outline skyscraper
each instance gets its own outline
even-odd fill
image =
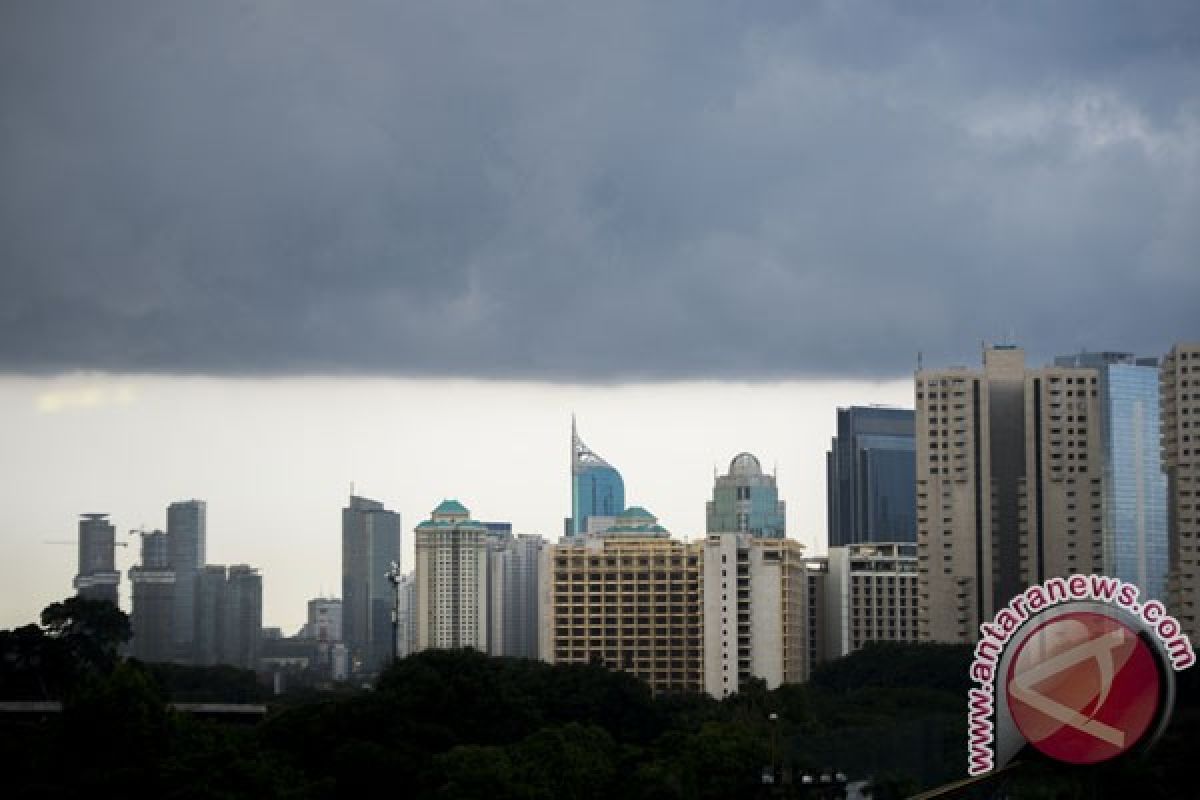
[[[959,368],[917,371],[915,383],[918,576],[918,635],[923,641],[970,642],[978,638],[978,627],[1021,589],[1054,576],[1103,570],[1103,468],[1097,376],[1095,369],[1056,367],[1025,369],[1023,350],[1009,345],[984,349],[982,371]]]
[[[82,515],[79,525],[78,556],[78,572],[72,584],[80,597],[108,601],[114,605],[118,604],[119,573],[115,567],[115,529],[105,513],[88,513]]]
[[[743,451],[732,459],[728,474],[714,478],[713,501],[707,503],[707,533],[748,533],[756,537],[781,538],[785,536],[785,503],[779,500],[775,476],[764,474],[757,457]]]
[[[1167,548],[1167,481],[1162,469],[1160,446],[1159,372],[1157,358],[1137,358],[1133,354],[1108,352],[1094,353],[1085,352],[1055,359],[1057,366],[1089,367],[1097,370],[1104,471],[1104,572],[1139,586],[1145,596],[1161,599],[1166,598]]]
[[[640,514],[623,518],[604,535],[579,536],[545,549],[541,607],[540,648],[543,660],[553,663],[599,663],[636,674],[657,690],[700,690],[704,686],[702,568],[703,545],[686,543],[658,534],[656,518],[639,508]]]
[[[710,533],[703,546],[703,631],[704,690],[716,697],[725,697],[744,689],[750,678],[760,678],[772,689],[783,683],[801,682],[809,678],[809,615],[808,570],[801,542],[776,536],[767,537],[744,533]]]
[[[829,657],[836,658],[853,653],[869,641],[916,641],[918,608],[918,562],[915,543],[862,543],[829,548],[827,590]]]
[[[221,662],[245,669],[255,669],[257,665],[262,629],[262,579],[258,570],[246,565],[234,565],[229,567],[223,604],[224,618],[222,628]]]
[[[1200,591],[1200,491],[1200,343],[1176,344],[1163,360],[1160,377],[1162,465],[1167,477],[1168,505],[1169,568],[1167,586],[1168,604],[1188,635],[1194,640],[1200,635],[1197,607]]]
[[[383,667],[393,655],[391,614],[394,602],[393,589],[386,576],[391,564],[401,562],[401,519],[399,514],[385,509],[382,503],[363,497],[351,496],[349,506],[342,511],[343,633],[353,661],[363,670],[373,672]]]
[[[572,422],[571,470],[572,474],[572,512],[570,532],[575,535],[587,534],[588,530],[588,520],[592,517],[615,517],[623,511],[625,500],[623,479],[618,471],[586,445],[579,436],[573,417]]]
[[[192,662],[197,665],[210,666],[223,663],[224,630],[227,623],[226,598],[227,567],[220,565],[206,565],[195,574],[193,597],[194,618],[192,644]]]
[[[539,577],[542,552],[547,543],[541,536],[522,534],[493,541],[489,555],[489,597],[490,613],[489,652],[493,655],[535,659],[539,656]]]
[[[862,542],[914,542],[916,534],[914,482],[915,467],[914,411],[873,406],[840,408],[837,413],[837,433],[827,454],[827,505],[828,545],[833,547]]]
[[[168,564],[175,573],[175,606],[173,631],[177,660],[190,661],[194,659],[193,647],[195,631],[194,621],[196,617],[195,597],[198,574],[205,564],[206,550],[206,505],[204,501],[196,499],[171,503],[167,510],[167,532]]]
[[[141,564],[130,568],[129,575],[132,588],[131,626],[132,630],[131,650],[134,657],[147,662],[171,662],[175,656],[173,632],[176,575],[169,565],[168,535],[160,530],[141,535]]]
[[[433,510],[430,517],[415,527],[415,568],[417,619],[417,650],[471,647],[482,652],[488,652],[488,573],[489,533],[483,523],[471,519],[468,509],[456,500],[446,500]]]

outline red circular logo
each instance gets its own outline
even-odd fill
[[[1023,736],[1039,750],[1054,759],[1075,764],[1092,764],[1113,758],[1136,746],[1154,720],[1159,706],[1161,683],[1154,655],[1145,642],[1123,622],[1100,613],[1079,611],[1063,614],[1037,627],[1023,640],[1009,667],[1006,690],[1011,716]]]

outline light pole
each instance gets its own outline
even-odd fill
[[[391,615],[393,632],[392,643],[392,652],[393,662],[398,659],[398,641],[400,617],[400,584],[402,578],[399,565],[396,561],[392,561],[385,576],[393,586],[394,596],[394,604]]]
[[[770,727],[771,740],[770,751],[770,758],[772,777],[772,784],[775,784],[778,774],[776,768],[776,751],[777,753],[776,743],[778,716],[777,712],[771,712],[768,716]]]

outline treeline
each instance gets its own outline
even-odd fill
[[[368,791],[417,798],[630,798],[705,798],[804,796],[796,784],[765,792],[761,780],[764,766],[786,767],[791,773],[843,771],[853,778],[873,778],[877,800],[898,797],[963,776],[965,761],[965,695],[969,649],[940,645],[877,644],[819,668],[809,683],[770,690],[758,681],[723,702],[701,694],[652,694],[640,679],[596,665],[556,666],[532,661],[490,658],[474,651],[427,651],[393,664],[372,689],[272,697],[270,714],[258,724],[222,723],[171,713],[169,700],[258,701],[264,696],[252,673],[226,668],[204,670],[141,664],[116,655],[127,626],[107,611],[69,601],[48,608],[42,625],[0,632],[0,699],[62,699],[64,712],[36,717],[7,714],[0,723],[0,745],[6,758],[5,797],[152,796],[166,798],[249,797],[341,798]],[[1187,768],[1198,731],[1194,705],[1187,703],[1152,758],[1102,770],[1074,771],[1035,765],[1016,776],[1008,787],[1012,797],[1125,797],[1132,791],[1142,798],[1194,796]],[[1187,673],[1181,696],[1195,697]]]

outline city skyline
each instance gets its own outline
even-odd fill
[[[675,536],[702,539],[714,470],[724,472],[737,452],[752,451],[770,472],[778,467],[780,496],[788,505],[788,533],[813,553],[824,551],[824,449],[834,429],[836,406],[846,403],[910,404],[911,381],[743,384],[719,383],[613,387],[578,387],[486,382],[488,404],[448,398],[439,382],[295,379],[268,381],[95,376],[91,378],[1,379],[12,391],[0,392],[0,412],[14,423],[14,449],[0,452],[0,472],[12,476],[5,489],[14,521],[0,529],[0,543],[19,556],[0,565],[5,599],[0,626],[23,625],[48,603],[69,594],[75,559],[42,541],[73,537],[81,508],[106,510],[117,527],[117,539],[132,545],[117,549],[123,607],[129,608],[127,569],[137,560],[132,528],[165,528],[167,504],[194,497],[206,501],[208,562],[253,564],[263,575],[264,624],[293,632],[304,623],[307,599],[340,592],[341,514],[353,481],[355,493],[377,499],[404,515],[405,570],[412,569],[411,522],[422,519],[443,499],[456,497],[484,519],[509,519],[516,533],[537,533],[555,542],[570,508],[570,465],[563,445],[574,410],[597,448],[621,467],[626,479],[626,503],[650,508]],[[183,445],[196,435],[210,448],[201,460]],[[351,408],[371,396],[370,412],[351,425]],[[460,459],[473,446],[494,456],[493,462]],[[522,471],[500,470],[497,464],[521,458]],[[749,418],[738,410],[749,404],[760,411]],[[403,441],[417,450],[406,464]]]

